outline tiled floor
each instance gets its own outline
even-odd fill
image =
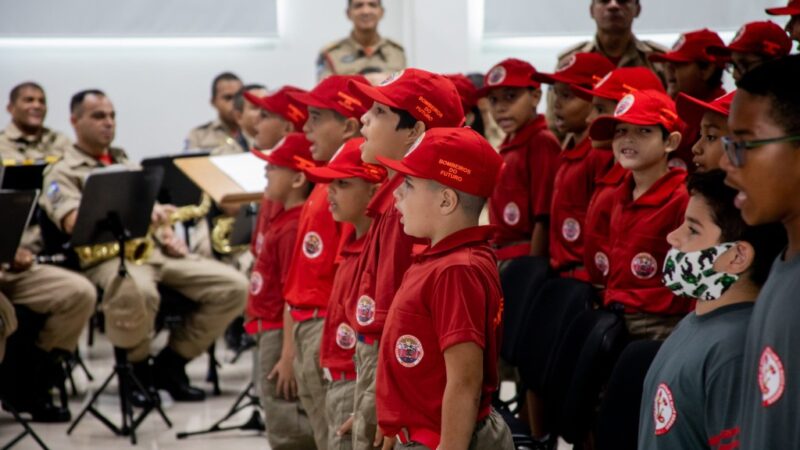
[[[155,412],[151,413],[137,431],[138,445],[133,448],[128,438],[115,436],[93,416],[87,415],[69,437],[66,433],[69,424],[32,424],[34,429],[49,447],[54,450],[135,448],[153,450],[165,449],[220,450],[269,449],[265,436],[254,431],[230,431],[178,439],[175,433],[205,429],[224,416],[233,405],[238,395],[249,383],[252,364],[250,352],[241,356],[234,365],[229,362],[233,355],[220,341],[217,346],[217,358],[223,363],[220,371],[222,395],[218,396],[209,395],[206,401],[201,403],[174,403],[166,394],[162,395],[165,412],[174,424],[170,430]],[[85,338],[81,343],[85,363],[96,380],[90,383],[78,368],[74,373],[80,395],[70,400],[70,408],[74,418],[111,371],[113,364],[113,357],[110,344],[101,335],[92,348],[85,348]],[[118,424],[120,418],[116,381],[112,383],[99,400],[99,409]],[[210,394],[211,386],[204,382],[207,366],[207,357],[203,355],[189,364],[187,371],[194,385],[205,388]],[[0,449],[23,429],[14,422],[10,414],[0,410]],[[246,408],[222,425],[240,425],[250,418],[253,408]],[[14,450],[34,450],[40,448],[29,436],[14,446]],[[154,345],[155,349],[163,347],[165,340],[163,334]],[[570,446],[561,441],[558,450],[571,450]],[[505,384],[502,396],[513,395]]]

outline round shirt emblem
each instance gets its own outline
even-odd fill
[[[663,383],[658,386],[654,400],[653,413],[656,435],[663,435],[670,431],[676,420],[677,414],[672,393],[668,385]]]
[[[518,206],[515,202],[509,202],[505,207],[503,211],[503,220],[509,225],[513,226],[519,223],[521,217],[520,210]]]
[[[417,366],[421,361],[424,355],[423,347],[419,339],[412,335],[403,335],[397,339],[395,347],[395,354],[398,362],[403,366],[409,368]]]
[[[576,219],[572,218],[566,218],[562,224],[562,237],[569,242],[575,242],[580,237],[581,231],[581,225]]]
[[[507,76],[507,72],[504,66],[500,65],[493,67],[487,77],[487,83],[492,86],[497,85],[503,82]]]
[[[311,231],[305,234],[303,241],[302,249],[305,256],[310,259],[313,259],[317,257],[322,253],[323,249],[323,242],[319,234],[315,232]]]
[[[779,400],[784,392],[786,379],[785,376],[784,367],[780,358],[777,354],[771,347],[767,346],[763,351],[759,363],[759,386],[762,396],[762,406],[766,407],[771,406]]]
[[[254,270],[251,275],[250,284],[250,294],[254,296],[259,294],[263,287],[263,278],[260,272]]]
[[[635,98],[632,94],[628,94],[619,101],[615,110],[614,115],[616,118],[625,114],[631,109],[635,102]]]
[[[348,324],[344,323],[340,323],[337,329],[336,334],[336,342],[339,347],[346,350],[350,350],[354,348],[356,344],[356,334],[354,330]]]
[[[652,278],[658,270],[658,264],[655,258],[650,253],[638,253],[631,261],[631,270],[634,276],[644,280]]]
[[[610,265],[608,256],[604,252],[598,251],[594,256],[594,262],[596,267],[601,273],[604,277],[608,275]]]
[[[358,323],[362,326],[366,326],[373,323],[375,318],[375,301],[370,297],[366,295],[362,295],[358,300],[357,304],[356,317]]]

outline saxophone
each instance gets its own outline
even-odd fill
[[[151,224],[146,236],[126,241],[125,248],[125,259],[137,265],[142,265],[150,258],[154,250],[156,243],[153,237],[158,228]],[[81,267],[88,267],[118,256],[119,252],[119,243],[115,242],[75,247],[75,251],[79,258]],[[201,203],[197,205],[189,205],[178,208],[169,216],[167,223],[161,226],[172,226],[177,223],[196,219],[207,215],[212,203],[211,199],[207,194],[203,194]]]
[[[247,244],[239,245],[231,245],[231,234],[235,225],[236,217],[218,216],[213,219],[213,228],[211,232],[211,244],[215,252],[222,255],[228,255],[245,249],[249,246]]]

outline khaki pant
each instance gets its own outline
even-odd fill
[[[280,358],[283,344],[283,330],[278,329],[260,333],[257,338],[258,349],[254,353],[254,381],[264,411],[267,439],[272,450],[301,450],[314,448],[313,434],[308,418],[297,400],[293,401],[288,401],[276,394],[276,380],[267,380],[267,377]]]
[[[353,415],[353,405],[356,380],[342,380],[331,382],[328,386],[326,397],[326,413],[328,421],[328,450],[351,450],[353,447],[352,437],[351,433],[340,436],[336,434],[341,425]]]
[[[97,293],[95,287],[81,275],[59,267],[48,265],[34,265],[28,270],[18,273],[0,272],[0,292],[13,304],[25,306],[35,313],[48,315],[35,345],[48,352],[55,348],[71,352],[75,350],[81,333],[95,309]]]
[[[320,366],[320,348],[321,336],[324,323],[323,318],[318,318],[296,323],[294,328],[295,338],[295,353],[294,370],[298,385],[298,393],[301,403],[309,418],[318,450],[323,450],[327,449],[328,433],[328,424],[325,412],[325,405],[326,387],[323,372]]]
[[[624,313],[624,319],[629,335],[632,340],[642,339],[653,340],[665,340],[670,334],[677,324],[683,319],[684,315],[672,315],[666,316],[643,313]]]
[[[357,450],[377,449],[373,445],[377,427],[377,419],[375,393],[375,372],[377,367],[379,343],[375,342],[371,345],[358,341],[356,345],[355,359],[357,375],[357,379],[354,394],[353,446]]]
[[[149,355],[154,319],[159,303],[158,283],[164,284],[200,305],[191,316],[187,317],[181,327],[171,331],[168,346],[181,356],[190,360],[202,353],[222,334],[232,319],[243,312],[248,290],[248,281],[244,276],[232,268],[216,261],[189,254],[183,258],[167,257],[156,250],[146,264],[140,265],[127,263],[128,277],[121,281],[117,273],[119,263],[117,259],[109,260],[85,270],[87,277],[104,291],[102,303],[106,316],[106,332],[113,345],[129,349],[128,356],[132,362],[142,361]]]
[[[491,414],[483,421],[477,425],[473,433],[468,449],[471,450],[514,450],[514,446],[512,436],[509,428],[502,418],[496,411],[492,410]],[[397,443],[394,449],[418,449],[416,450],[428,449],[428,447],[415,442],[405,444]]]
[[[14,308],[10,301],[0,292],[0,362],[3,362],[5,351],[7,338],[17,329],[18,323]]]

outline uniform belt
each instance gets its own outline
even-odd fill
[[[290,306],[290,312],[296,321],[304,321],[321,318],[324,318],[326,310],[323,308],[315,307],[317,308],[299,308]],[[297,317],[298,315],[303,315],[299,320]]]
[[[440,434],[433,431],[422,428],[414,429],[402,427],[400,431],[396,436],[397,440],[404,445],[416,443],[422,444],[431,449],[436,448],[441,438]],[[485,417],[477,421],[473,431],[473,435],[477,434],[480,431],[487,425],[490,415],[486,415]]]
[[[363,335],[364,334],[358,334],[357,337],[358,341],[370,346],[379,344],[379,339]]]

